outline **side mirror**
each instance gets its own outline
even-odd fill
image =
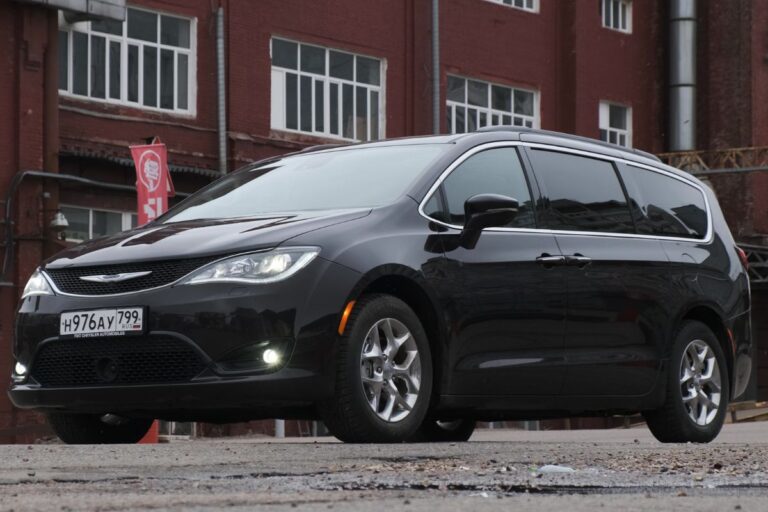
[[[464,209],[465,213],[465,224],[460,236],[460,246],[472,250],[476,245],[481,233],[484,228],[505,226],[514,219],[518,212],[519,204],[517,200],[507,196],[496,194],[480,194],[471,197],[465,201]]]

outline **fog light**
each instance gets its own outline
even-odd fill
[[[266,349],[263,353],[262,357],[264,362],[269,365],[273,365],[277,364],[280,360],[280,354],[276,350],[270,349]]]
[[[26,375],[28,370],[26,366],[21,363],[17,362],[14,368],[15,375],[24,376]]]
[[[279,370],[290,358],[293,340],[289,338],[273,338],[235,349],[221,357],[216,363],[218,371],[227,373],[256,371],[263,372],[273,372]]]

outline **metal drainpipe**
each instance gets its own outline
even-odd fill
[[[695,149],[696,145],[696,31],[697,27],[696,10],[696,0],[670,0],[670,136],[670,151],[686,151]]]
[[[441,95],[440,84],[441,73],[440,62],[440,35],[439,12],[439,0],[432,0],[432,57],[433,91],[433,133],[437,134],[441,133],[441,108],[440,99]]]
[[[217,10],[217,64],[218,86],[218,117],[219,169],[222,174],[227,174],[227,124],[226,101],[226,78],[224,32],[224,8],[220,6]]]

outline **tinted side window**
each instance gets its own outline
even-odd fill
[[[629,167],[621,172],[626,177],[625,181],[634,183],[630,194],[638,205],[636,212],[638,229],[640,233],[690,238],[704,238],[707,232],[708,220],[704,198],[700,190],[680,180],[652,171],[635,167]]]
[[[520,205],[518,215],[506,227],[531,227],[535,225],[530,193],[517,150],[511,147],[484,150],[471,156],[459,165],[444,181],[442,186],[446,201],[446,218],[442,220],[451,224],[464,225],[464,204],[467,199],[477,194],[490,193],[505,195],[516,199]]]
[[[530,152],[535,173],[550,203],[545,212],[547,225],[550,229],[626,233],[634,233],[634,224],[620,183],[612,164],[606,161],[564,153],[535,149]]]
[[[439,192],[436,192],[425,204],[423,210],[427,216],[438,220],[445,221],[443,213],[444,208],[440,196]]]

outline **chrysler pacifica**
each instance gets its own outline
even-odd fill
[[[667,166],[649,154],[549,132],[501,128],[470,134],[405,139],[317,149],[257,162],[212,183],[148,225],[74,246],[45,261],[27,282],[17,316],[11,398],[16,406],[44,411],[57,435],[67,443],[136,442],[155,420],[230,422],[274,417],[323,420],[335,437],[350,442],[465,440],[471,435],[475,421],[642,413],[655,437],[664,442],[708,442],[720,432],[728,402],[744,392],[751,371],[750,298],[745,259],[731,236],[714,194],[696,178]]]

